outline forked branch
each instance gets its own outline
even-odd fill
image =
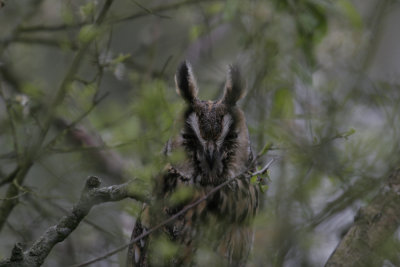
[[[107,202],[113,202],[122,200],[126,198],[132,198],[141,201],[146,201],[145,197],[131,191],[129,183],[100,188],[99,187],[101,183],[98,177],[90,176],[87,180],[79,201],[68,214],[60,219],[57,224],[47,229],[45,233],[27,250],[23,251],[21,245],[17,243],[13,249],[10,259],[0,262],[0,266],[15,267],[13,266],[26,267],[38,266],[42,265],[48,255],[56,244],[66,239],[75,229],[90,211],[93,206]]]
[[[219,185],[215,187],[202,197],[198,199],[190,204],[186,205],[183,209],[176,213],[172,216],[145,232],[133,239],[128,243],[117,248],[101,256],[91,260],[78,264],[71,266],[72,267],[80,267],[87,266],[93,263],[100,261],[109,257],[119,252],[124,250],[132,244],[136,243],[136,242],[145,237],[156,231],[167,224],[172,222],[184,214],[191,209],[195,207],[226,186],[232,182],[244,176],[249,179],[258,173],[250,173],[248,168],[248,170],[244,171],[240,174],[227,180]],[[265,173],[275,160],[272,158],[262,169],[264,173]]]

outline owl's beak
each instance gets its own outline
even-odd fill
[[[215,158],[216,158],[213,150],[208,150],[207,152],[206,150],[206,154],[205,156],[208,166],[209,164],[210,169],[213,169]]]
[[[208,142],[205,149],[205,159],[210,169],[212,170],[215,165],[215,161],[217,158],[217,149],[216,151],[215,146],[212,142]]]

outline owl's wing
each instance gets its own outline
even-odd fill
[[[190,191],[190,196],[182,202],[170,202],[174,194],[183,188],[192,189],[191,183],[187,177],[173,167],[169,166],[164,173],[156,177],[155,187],[153,191],[154,201],[151,205],[144,204],[142,210],[135,223],[130,240],[133,240],[160,223],[177,213],[187,205],[200,197],[203,192]],[[130,245],[128,250],[127,267],[132,267],[137,266],[144,267],[152,265],[148,255],[153,254],[151,249],[156,249],[153,243],[163,236],[174,242],[178,246],[180,246],[179,255],[174,256],[170,259],[159,257],[158,262],[171,262],[175,265],[188,264],[192,260],[193,248],[192,240],[193,230],[196,225],[194,219],[200,216],[193,215],[204,209],[205,203],[196,209],[190,210],[172,222],[154,232],[150,235],[139,240]]]
[[[148,261],[147,257],[148,251],[149,236],[148,236],[141,239],[130,245],[128,249],[127,264],[126,266],[129,267],[139,266],[144,267],[148,266]],[[144,233],[148,230],[150,226],[149,221],[149,205],[143,204],[142,211],[138,217],[133,228],[131,237],[131,241],[138,237]]]

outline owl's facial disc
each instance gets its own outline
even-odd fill
[[[187,125],[189,130],[193,133],[191,137],[195,142],[197,144],[195,153],[199,168],[200,168],[205,179],[211,181],[220,179],[225,167],[224,160],[226,157],[227,153],[224,153],[224,142],[229,132],[230,132],[233,121],[232,117],[224,108],[215,103],[209,102],[201,102],[201,107],[197,107],[196,111],[190,114],[187,119]]]

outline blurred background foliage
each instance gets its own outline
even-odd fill
[[[19,202],[8,216],[0,234],[0,258],[9,257],[12,246],[18,241],[29,245],[69,209],[78,199],[86,176],[98,175],[106,186],[132,180],[134,189],[145,194],[150,192],[151,178],[163,168],[161,152],[166,141],[177,132],[176,120],[185,105],[175,92],[173,77],[178,64],[186,58],[191,62],[200,86],[200,99],[217,99],[222,93],[228,64],[239,63],[247,83],[247,97],[240,102],[246,116],[254,151],[266,152],[259,160],[260,167],[272,158],[277,159],[269,171],[268,190],[264,193],[262,206],[255,223],[255,240],[249,266],[322,266],[326,261],[351,223],[359,207],[365,205],[382,185],[387,174],[398,166],[400,97],[399,82],[399,37],[398,33],[400,2],[392,0],[230,0],[226,1],[194,0],[126,0],[114,1],[103,23],[97,26],[92,25],[99,13],[104,1],[96,0],[61,1],[39,0],[6,1],[0,12],[0,148],[0,206],[9,201],[5,192],[13,185],[12,173],[24,166],[28,172],[18,185]],[[44,266],[65,266],[97,256],[128,241],[135,217],[142,205],[132,200],[96,207],[68,239],[55,247],[45,262]],[[399,266],[398,239],[394,236],[388,254],[388,264]],[[94,266],[118,266],[126,261],[124,252],[102,261]],[[73,59],[88,44],[78,65],[72,68],[73,76],[67,78]],[[67,81],[64,94],[58,95],[63,80]]]

